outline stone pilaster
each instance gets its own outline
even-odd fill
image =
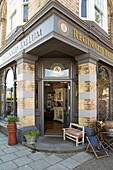
[[[95,123],[97,119],[97,88],[96,83],[97,79],[96,66],[96,61],[94,61],[90,58],[91,56],[90,54],[86,54],[81,57],[81,56],[77,58],[78,62],[78,86],[79,100],[78,104],[79,102],[78,108],[79,112],[78,116],[79,114],[78,120],[79,118],[79,124],[84,125],[85,129],[86,127],[86,132],[89,136],[93,134],[94,132]],[[82,57],[82,61],[81,59]]]
[[[17,105],[18,111],[17,109],[17,114],[20,119],[19,124],[20,125],[24,127],[27,126],[31,126],[35,125],[35,63],[36,57],[34,56],[29,55],[22,53],[20,53],[18,58],[17,61]]]

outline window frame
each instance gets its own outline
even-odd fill
[[[81,6],[82,0],[80,0],[79,7],[80,11],[79,9],[79,14],[80,18],[84,19],[88,19],[89,17],[89,2],[90,1],[86,0],[87,5],[86,3],[87,7],[87,12],[86,10],[87,17],[82,17],[81,14]]]
[[[16,28],[16,24],[15,24],[13,28],[12,26],[12,19],[15,15],[16,18],[16,9],[10,17],[10,25],[11,23],[10,27],[11,31],[15,29]],[[13,22],[15,23],[17,22]]]

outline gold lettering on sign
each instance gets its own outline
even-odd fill
[[[95,42],[91,40],[87,37],[78,32],[74,27],[73,32],[73,37],[80,41],[81,42],[82,42],[86,45],[94,49],[100,53],[103,54],[113,60],[113,53],[111,53],[106,49],[105,49],[101,46],[100,45],[95,43]]]

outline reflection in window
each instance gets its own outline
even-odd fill
[[[109,115],[109,77],[107,72],[105,68],[101,68],[99,69],[98,80],[98,107],[99,119],[100,121],[104,121],[108,119]]]
[[[13,80],[13,71],[11,70],[9,70],[7,74],[6,81],[6,112],[8,116],[11,112],[12,114],[14,110],[14,95]]]
[[[95,7],[95,21],[101,26],[103,26],[103,16],[99,10]]]
[[[86,19],[87,15],[87,0],[82,0],[81,3],[81,17],[85,17]]]

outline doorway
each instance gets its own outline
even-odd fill
[[[47,81],[49,82],[44,82],[44,134],[47,135],[62,135],[62,128],[64,127],[68,127],[70,120],[70,83],[68,82],[51,82]]]

